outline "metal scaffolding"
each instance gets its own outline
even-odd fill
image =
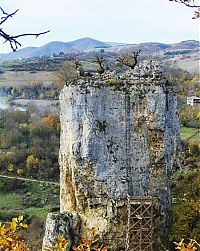
[[[153,197],[141,196],[134,197],[128,195],[127,200],[127,207],[128,215],[126,235],[126,251],[153,251],[153,243],[154,221],[154,202]]]

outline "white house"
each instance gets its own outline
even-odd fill
[[[187,97],[187,105],[196,106],[196,105],[200,105],[200,97],[194,96],[190,96],[192,97]]]

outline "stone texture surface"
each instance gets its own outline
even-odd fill
[[[157,198],[159,211],[157,212],[158,232],[162,240],[166,239],[169,227],[171,205],[170,184],[170,178],[175,160],[178,154],[180,145],[178,111],[177,100],[169,84],[162,76],[162,70],[159,64],[154,62],[143,62],[133,71],[127,71],[123,75],[119,75],[114,72],[106,72],[102,75],[96,75],[87,78],[80,77],[76,84],[70,83],[63,89],[60,96],[61,114],[60,162],[61,206],[61,213],[66,211],[76,213],[81,218],[80,236],[86,236],[92,227],[98,228],[98,233],[104,238],[111,250],[123,250],[125,241],[125,235],[127,216],[126,202],[127,194],[134,196],[153,196]]]
[[[43,240],[43,245],[42,250],[46,251],[47,247],[49,250],[53,250],[53,248],[59,236],[64,236],[68,242],[68,246],[66,251],[69,251],[72,245],[72,244],[78,235],[77,231],[80,225],[80,222],[78,217],[77,216],[67,212],[68,213],[49,213],[47,216],[45,231],[45,236]]]

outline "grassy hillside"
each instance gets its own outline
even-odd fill
[[[0,176],[0,221],[4,221],[9,219],[14,216],[21,214],[25,214],[28,217],[33,217],[35,213],[43,222],[45,220],[47,212],[51,210],[51,209],[55,207],[59,207],[59,184],[47,182],[14,179],[10,179]]]
[[[177,55],[173,55],[173,57],[169,58],[168,59],[165,55],[165,59],[164,62],[169,63],[172,67],[181,68],[179,69],[185,70],[191,73],[198,73],[199,71],[199,63],[200,65],[199,56],[199,52],[193,52],[191,51],[190,53],[186,54]]]
[[[188,141],[193,143],[200,144],[200,129],[194,128],[182,127],[181,130],[181,139],[184,140],[188,140]]]
[[[29,229],[26,234],[26,239],[30,242],[31,250],[36,251],[40,250],[43,236],[44,234],[44,225],[46,218],[47,213],[51,211],[55,211],[59,210],[59,184],[47,182],[41,182],[24,180],[14,179],[10,179],[0,176],[0,222],[8,221],[12,218],[21,215],[23,215],[25,219],[29,226]]]

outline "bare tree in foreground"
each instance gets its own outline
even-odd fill
[[[4,42],[9,42],[10,46],[13,51],[16,51],[20,46],[21,48],[21,43],[17,40],[21,37],[28,36],[35,36],[36,38],[41,35],[48,33],[50,31],[47,31],[39,33],[27,33],[15,35],[11,35],[4,31],[3,30],[2,26],[6,21],[14,16],[19,10],[15,10],[14,12],[10,13],[5,12],[1,6],[0,8],[1,13],[0,22],[0,37],[1,37],[6,41]]]
[[[168,0],[170,1],[179,3],[184,5],[190,8],[192,8],[196,9],[194,13],[194,15],[193,19],[195,19],[200,18],[200,5],[196,3],[199,1],[197,0]]]
[[[124,55],[119,55],[117,61],[116,59],[116,64],[120,66],[125,66],[123,65],[130,67],[132,69],[134,69],[137,64],[138,61],[138,57],[141,50],[137,50],[139,51],[133,51],[130,53],[128,53]]]

